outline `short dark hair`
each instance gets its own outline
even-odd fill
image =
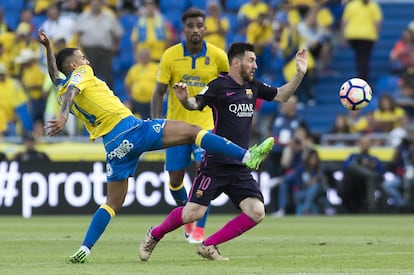
[[[194,18],[199,17],[203,18],[203,22],[205,20],[206,16],[205,12],[203,10],[196,8],[189,8],[182,14],[181,19],[182,23],[186,23],[184,22],[189,18]]]
[[[254,52],[255,50],[253,45],[249,43],[239,42],[232,43],[228,51],[228,59],[231,64],[232,59],[236,57],[242,57],[245,53],[246,51],[250,51]]]
[[[56,64],[59,71],[64,72],[63,67],[65,62],[67,58],[73,55],[75,51],[79,50],[79,48],[64,48],[57,53],[55,58],[56,60]]]

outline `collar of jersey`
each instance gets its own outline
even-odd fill
[[[195,55],[193,55],[188,51],[186,49],[186,41],[183,41],[182,44],[184,51],[184,56],[190,56],[194,58],[197,58],[201,56],[205,56],[207,51],[206,43],[204,40],[203,43],[202,51]]]
[[[73,71],[64,79],[60,79],[62,78],[56,79],[55,84],[55,86],[60,86],[58,85],[64,86],[70,78],[73,72]]]

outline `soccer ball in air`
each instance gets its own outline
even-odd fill
[[[364,80],[359,78],[351,78],[343,83],[341,86],[339,94],[340,94],[340,101],[344,107],[350,110],[359,110],[363,108],[368,105],[372,98],[372,92],[371,88],[368,83]]]

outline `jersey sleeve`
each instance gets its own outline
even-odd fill
[[[74,71],[71,76],[69,80],[68,87],[73,86],[74,86],[80,90],[80,92],[85,89],[90,81],[94,79],[94,73],[91,67],[86,65],[82,66],[81,66]]]
[[[196,99],[199,105],[198,110],[203,110],[205,106],[209,105],[208,103],[209,99],[208,96],[210,92],[209,91],[210,89],[208,85],[203,88],[203,89],[200,93],[196,95]]]
[[[258,98],[268,101],[272,101],[275,97],[278,91],[278,89],[260,81],[256,80],[255,81],[258,88]]]

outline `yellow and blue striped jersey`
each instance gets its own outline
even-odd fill
[[[186,83],[188,87],[189,97],[193,97],[200,93],[205,86],[211,81],[217,77],[220,72],[228,72],[229,66],[226,53],[221,49],[204,41],[203,46],[203,50],[198,54],[193,56],[185,49],[185,41],[175,45],[166,50],[162,57],[157,78],[158,83],[168,84],[170,92],[168,97],[167,118],[184,121],[188,123],[198,125],[204,129],[209,130],[213,128],[213,122],[212,113],[210,108],[205,108],[201,111],[190,111],[184,108],[176,96],[172,87],[173,84],[181,81]]]
[[[105,82],[95,77],[93,70],[89,65],[82,65],[70,74],[65,80],[61,80],[57,82],[58,94],[58,101],[61,105],[62,99],[62,95],[65,94],[69,86],[74,86],[80,90],[80,93],[75,97],[74,102],[71,108],[71,112],[78,118],[83,121],[90,135],[90,139],[93,140],[108,133],[123,119],[132,115],[131,111],[127,108],[106,84]]]

